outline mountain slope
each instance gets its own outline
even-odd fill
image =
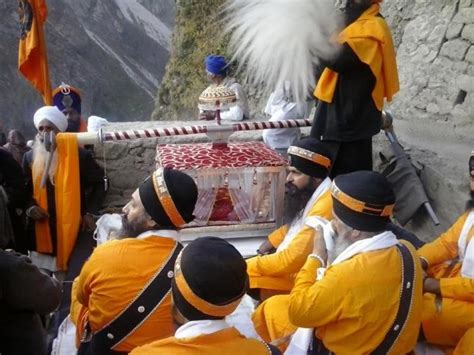
[[[49,13],[46,25],[46,37],[52,86],[55,87],[63,81],[80,89],[83,94],[83,115],[87,117],[92,114],[102,116],[115,121],[144,120],[149,118],[154,107],[154,98],[164,73],[164,69],[168,60],[172,28],[174,23],[174,0],[155,1],[147,0],[111,0],[107,1],[89,0],[76,1],[72,0],[54,1],[47,1]],[[16,8],[16,2],[0,2],[0,12],[4,20],[0,27],[0,49],[3,54],[0,58],[0,89],[3,94],[0,98],[0,120],[7,128],[18,128],[32,133],[31,116],[42,103],[40,97],[17,71],[18,30]]]

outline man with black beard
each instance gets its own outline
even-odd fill
[[[466,210],[452,226],[449,230],[442,234],[434,241],[423,246],[418,252],[422,261],[422,265],[427,273],[424,284],[423,322],[422,327],[426,340],[430,343],[447,347],[453,348],[470,328],[474,328],[474,195],[474,150],[469,159],[470,187],[470,198],[466,205]],[[473,353],[472,347],[469,351],[458,353]]]
[[[263,300],[274,294],[288,293],[293,287],[295,275],[303,265],[306,257],[310,253],[312,234],[312,228],[306,225],[308,218],[316,218],[321,224],[332,218],[332,204],[330,194],[330,188],[331,180],[327,177],[331,164],[330,155],[324,144],[312,138],[308,138],[298,141],[288,149],[289,163],[286,187],[284,214],[284,225],[271,234],[258,250],[259,256],[247,260],[249,279],[250,294],[255,298]],[[269,255],[263,255],[268,253],[275,247],[277,252]]]
[[[395,52],[389,27],[380,13],[380,0],[336,0],[336,6],[342,13],[345,28],[340,32],[336,39],[342,48],[336,57],[328,58],[319,58],[323,70],[313,95],[319,100],[312,126],[311,136],[317,139],[328,143],[334,156],[333,166],[330,177],[359,170],[372,170],[372,137],[380,131],[382,124],[382,111],[385,99],[390,102],[393,96],[399,89],[399,84]]]
[[[178,229],[194,219],[193,212],[197,198],[197,188],[193,179],[184,173],[166,168],[159,168],[133,193],[131,200],[123,209],[123,225],[122,238],[105,243],[97,247],[83,267],[79,276],[74,282],[72,297],[71,319],[76,324],[78,339],[82,339],[79,354],[109,354],[129,352],[136,347],[174,334],[170,292],[174,262],[181,248]]]

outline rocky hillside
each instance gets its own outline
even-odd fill
[[[393,107],[403,118],[410,119],[435,121],[462,136],[466,136],[466,130],[472,128],[474,121],[474,5],[471,0],[441,0],[423,1],[399,0],[395,1],[387,1],[383,9],[393,30],[398,49],[397,55],[401,85],[401,91],[396,97]]]
[[[416,118],[439,122],[446,128],[463,137],[474,121],[474,46],[474,6],[471,0],[393,0],[383,2],[382,12],[389,22],[397,48],[397,56],[402,90],[396,97],[395,103],[391,107],[399,118],[410,120]],[[206,85],[202,61],[206,54],[213,52],[226,53],[225,43],[219,22],[219,7],[225,0],[206,0],[202,1],[177,1],[176,27],[173,36],[173,47],[169,65],[159,92],[156,109],[153,115],[153,119],[186,119],[195,114],[197,97]]]
[[[63,81],[79,88],[83,93],[83,112],[86,117],[92,114],[102,116],[115,121],[143,120],[149,118],[154,108],[154,101],[158,87],[164,74],[164,69],[169,57],[171,34],[174,22],[175,0],[109,0],[105,1],[93,0],[72,0],[52,1],[47,1],[49,13],[46,30],[51,79],[53,88]],[[29,85],[17,71],[17,53],[19,32],[17,22],[16,1],[1,1],[0,6],[0,13],[3,20],[0,26],[0,92],[0,120],[8,129],[13,127],[27,130],[31,133],[31,118],[36,108],[42,104],[40,97]]]
[[[198,95],[206,88],[206,78],[203,65],[203,61],[206,55],[212,53],[225,55],[226,51],[225,41],[219,21],[219,11],[225,0],[204,0],[198,1],[176,0],[176,25],[173,35],[171,57],[167,67],[166,73],[159,91],[155,109],[152,118],[156,120],[165,120],[188,119],[196,116],[197,108],[196,109]]]

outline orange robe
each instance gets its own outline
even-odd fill
[[[81,201],[79,159],[79,152],[77,142],[77,135],[69,133],[59,133],[56,138],[58,160],[55,178],[55,183],[54,192],[55,196],[56,232],[57,236],[56,247],[57,252],[56,259],[56,263],[59,270],[67,270],[68,263],[74,247],[80,227],[81,219]],[[50,254],[53,252],[53,242],[48,218],[35,222],[36,252]],[[33,192],[36,203],[47,212],[48,208],[48,204],[47,187],[41,187],[42,173],[36,170],[42,168],[37,166],[33,163],[32,170],[33,180]]]
[[[311,254],[314,229],[310,227],[303,227],[291,242],[287,248],[269,255],[253,257],[247,260],[247,270],[249,277],[250,287],[271,290],[276,290],[284,292],[289,292],[293,287],[296,274],[304,264],[308,255]],[[330,189],[318,199],[309,212],[308,217],[315,216],[321,217],[331,221],[332,217],[332,199]],[[283,226],[272,233],[268,238],[270,242],[274,247],[278,247],[283,241],[288,231],[288,226]]]
[[[262,355],[270,355],[271,353],[267,345],[262,342],[255,339],[247,338],[239,333],[235,328],[228,328],[214,333],[186,339],[178,339],[174,337],[163,339],[135,349],[129,354],[136,355],[170,354],[175,355],[207,355],[212,354],[239,355],[243,354]]]
[[[440,311],[438,313],[434,294],[424,294],[423,317],[423,330],[428,342],[434,344],[455,347],[467,330],[474,327],[474,280],[462,277],[461,272],[462,263],[454,261],[458,255],[458,239],[468,215],[467,211],[453,224],[449,230],[442,234],[435,240],[419,249],[418,254],[427,261],[429,266],[428,275],[439,280],[442,298]],[[467,241],[474,237],[474,228],[470,229]]]
[[[295,285],[290,295],[283,295],[272,297],[261,304],[254,313],[253,319],[256,330],[265,341],[271,341],[290,335],[299,327],[316,328],[316,335],[329,350],[337,354],[369,354],[381,343],[394,320],[400,303],[401,262],[399,254],[395,247],[359,254],[348,260],[329,267],[321,280],[316,281],[316,271],[321,265],[317,259],[309,258],[297,276]],[[404,328],[392,350],[393,354],[402,354],[410,352],[416,345],[421,320],[422,304],[422,270],[414,248],[408,243],[404,243],[409,247],[415,262],[415,292],[409,317]]]
[[[152,236],[142,239],[130,238],[108,242],[96,248],[90,258],[84,265],[73,287],[71,307],[71,317],[77,328],[77,340],[81,337],[85,322],[88,322],[92,331],[97,332],[118,316],[134,299],[167,260],[176,243],[173,239],[157,236]],[[130,351],[137,346],[143,345],[158,339],[166,338],[173,335],[175,331],[171,311],[171,296],[169,292],[158,308],[133,332],[113,349],[117,351]]]
[[[453,355],[459,355],[474,354],[474,328],[471,328],[466,332],[457,345],[453,353]]]

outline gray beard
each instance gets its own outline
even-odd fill
[[[33,148],[33,165],[38,168],[36,169],[37,173],[42,175],[44,171],[49,154],[46,150],[44,143],[37,138],[36,137],[34,143]],[[50,168],[48,173],[51,184],[54,185],[54,181],[58,163],[58,158],[56,150],[53,154],[53,157]]]
[[[332,251],[328,251],[328,265],[331,265],[338,256],[353,243],[349,239],[348,240],[347,235],[338,236],[340,235],[336,235],[333,237],[334,241],[334,246]]]

